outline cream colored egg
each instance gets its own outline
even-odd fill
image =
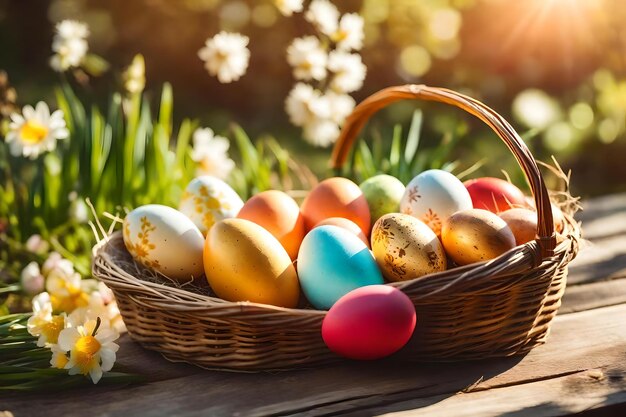
[[[451,173],[441,170],[433,169],[422,172],[410,181],[400,204],[400,211],[421,220],[433,230],[437,236],[441,236],[441,228],[444,222],[455,212],[473,208],[472,201],[469,193],[461,181]]]
[[[372,230],[372,250],[375,258],[385,277],[392,281],[401,281],[413,279],[428,274],[445,270],[447,265],[445,253],[442,245],[435,233],[423,222],[409,215],[398,213],[392,213],[383,216],[376,222]]]
[[[124,220],[123,229],[123,237],[126,248],[137,262],[153,270],[176,280],[185,281],[201,276],[204,272],[202,256],[203,252],[204,238],[198,229],[188,217],[173,208],[161,205],[146,205],[137,208],[129,213]]]
[[[236,192],[227,184],[223,181],[217,178],[209,176],[200,176],[191,181],[186,188],[179,206],[179,210],[193,221],[203,235],[206,235],[211,226],[217,222],[224,219],[236,217],[244,203]]]

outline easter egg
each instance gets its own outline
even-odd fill
[[[421,221],[411,216],[400,213],[390,213],[380,218],[373,227],[371,237],[373,254],[385,278],[391,281],[400,281],[413,279],[428,274],[445,270],[447,265],[445,253],[441,242],[432,230]]]
[[[248,220],[235,218],[219,221],[209,230],[204,247],[204,268],[208,282],[217,296],[229,301],[247,301],[291,308],[296,307],[300,292],[297,274],[290,257],[277,239],[269,232],[262,227]]]
[[[520,245],[535,239],[537,231],[537,214],[535,211],[523,208],[512,208],[499,214],[499,217],[505,221],[515,236],[516,244]]]
[[[527,203],[523,192],[513,184],[502,179],[489,177],[467,180],[464,184],[470,194],[474,208],[488,210],[492,212],[497,213],[516,207],[524,207]]]
[[[516,242],[513,233],[505,221],[490,211],[479,209],[470,209],[455,213],[444,222],[442,230],[442,243],[447,254],[456,264],[463,265],[489,260],[497,257],[516,246]]]
[[[213,224],[223,219],[235,217],[243,206],[243,202],[239,196],[230,186],[220,179],[210,176],[199,176],[191,181],[187,186],[179,204],[179,210],[190,218],[199,229],[204,236]]]
[[[382,174],[371,177],[359,185],[368,203],[372,225],[382,216],[388,213],[399,212],[400,203],[405,191],[405,186],[401,181],[394,177],[389,175]]]
[[[358,225],[350,220],[345,218],[337,217],[330,217],[332,218],[325,219],[318,223],[315,227],[326,225],[331,225],[340,227],[345,229],[356,235],[360,239],[369,247],[370,243],[368,239]]]
[[[283,192],[275,190],[270,190],[259,193],[248,200],[242,207],[237,216],[238,218],[247,219],[263,227],[273,235],[281,244],[292,259],[296,259],[301,242],[305,235],[304,220],[300,212],[299,206],[290,196]]]
[[[329,225],[325,225],[314,228],[306,235],[303,241],[298,255],[297,270],[303,292],[312,305],[319,309],[328,309],[341,297],[352,290],[362,286],[383,283],[383,278],[374,258],[364,242],[352,233],[340,227]]]
[[[561,209],[555,204],[551,202],[551,206],[553,219],[554,229],[557,232],[562,233],[565,225],[565,218]],[[534,198],[528,196],[525,197],[526,203],[527,208],[531,209],[536,212],[536,210]]]
[[[161,205],[144,205],[133,210],[125,217],[123,225],[123,239],[126,247],[133,259],[144,266],[173,279],[185,281],[203,275],[202,251],[204,242],[204,238],[198,229],[188,217],[173,208]]]
[[[353,290],[339,299],[327,313],[322,323],[322,338],[330,350],[349,359],[368,360],[383,358],[396,352],[406,345],[412,335],[416,325],[416,312],[414,306],[409,297],[399,290],[390,286],[382,285],[370,285]]]
[[[302,203],[301,210],[305,220],[305,226],[307,230],[311,230],[314,226],[324,219],[332,217],[341,217],[349,219],[358,225],[366,236],[369,236],[370,224],[370,214],[367,201],[360,188],[353,182],[348,179],[340,177],[334,177],[323,181],[313,188]]]
[[[407,187],[400,204],[400,212],[408,214],[422,221],[434,231],[438,237],[441,233],[441,228],[444,221],[455,212],[472,208],[472,203],[469,193],[460,180],[447,171],[433,169],[422,172],[411,180]]]

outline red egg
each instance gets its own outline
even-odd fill
[[[486,177],[466,181],[464,184],[470,194],[474,208],[488,210],[497,214],[498,213],[516,207],[525,207],[527,203],[525,196],[521,190],[513,184],[507,181],[498,178]]]
[[[372,285],[358,288],[346,294],[337,301],[328,312],[322,323],[322,338],[330,350],[346,358],[362,360],[371,360],[386,357],[398,351],[408,342],[412,335],[416,324],[416,314],[414,306],[409,297],[396,288],[384,285]]]

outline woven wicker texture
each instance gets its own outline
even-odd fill
[[[348,118],[333,152],[332,163],[337,168],[344,162],[357,135],[372,114],[389,104],[402,99],[422,99],[442,102],[456,106],[476,116],[490,126],[514,154],[527,177],[538,211],[538,239],[513,249],[492,261],[460,267],[408,281],[390,284],[400,289],[410,297],[416,308],[418,320],[415,332],[410,342],[396,357],[401,360],[436,361],[475,359],[524,353],[545,341],[551,321],[557,312],[566,283],[567,265],[577,254],[581,226],[571,218],[574,205],[563,206],[566,222],[562,235],[554,233],[549,194],[534,158],[512,127],[499,115],[480,102],[449,90],[415,85],[386,88],[364,100]],[[325,312],[308,308],[290,309],[245,302],[228,302],[214,297],[205,282],[180,288],[135,263],[126,250],[120,232],[102,241],[95,249],[93,273],[113,290],[131,337],[145,347],[159,352],[169,360],[187,362],[207,368],[240,371],[283,370],[311,366],[340,359],[326,348],[321,337],[321,325]]]

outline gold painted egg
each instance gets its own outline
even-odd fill
[[[179,209],[183,214],[187,215],[205,236],[213,224],[223,219],[236,217],[244,203],[236,192],[225,182],[217,178],[210,176],[199,176],[191,181],[186,188],[180,202]]]
[[[457,212],[451,216],[444,222],[442,230],[442,242],[448,256],[457,264],[464,265],[489,260],[497,257],[516,246],[515,236],[505,221],[490,211],[479,209],[470,209]]]
[[[264,228],[248,220],[236,218],[219,221],[209,230],[204,247],[204,267],[207,279],[211,287],[219,297],[229,301],[247,301],[291,308],[296,307],[299,300],[300,290],[297,274],[291,259],[278,240]]]
[[[413,279],[428,274],[445,270],[447,263],[443,246],[431,228],[421,221],[409,215],[398,213],[391,213],[380,217],[373,227],[371,241],[374,256],[385,277],[391,281],[401,281]]]

